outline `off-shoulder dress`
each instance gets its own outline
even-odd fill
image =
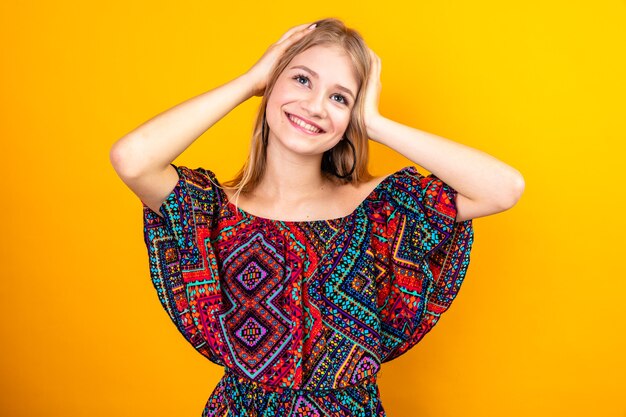
[[[385,417],[376,378],[382,363],[394,359],[416,345],[448,309],[457,294],[467,272],[474,235],[472,220],[456,222],[456,191],[433,174],[425,176],[409,165],[385,177],[351,214],[341,218],[307,221],[283,221],[254,216],[230,202],[212,170],[173,165],[180,179],[159,209],[161,217],[143,203],[144,239],[148,252],[150,276],[161,304],[183,337],[207,359],[225,368],[224,374],[206,403],[201,416],[249,416],[284,417],[307,416]]]

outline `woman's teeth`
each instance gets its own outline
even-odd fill
[[[314,126],[311,125],[306,123],[300,119],[290,114],[288,116],[291,121],[301,127],[313,133],[318,133],[322,132],[322,131]]]

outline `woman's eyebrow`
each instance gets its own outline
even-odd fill
[[[319,77],[317,73],[309,68],[303,65],[297,65],[292,67],[289,69],[293,69],[297,68],[302,69],[308,72],[317,79]],[[343,85],[336,84],[336,88],[337,88],[351,95],[354,100],[356,98],[355,97],[351,90],[346,87],[342,86]]]

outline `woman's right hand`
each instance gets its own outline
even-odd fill
[[[250,79],[253,84],[252,90],[254,96],[263,96],[269,76],[277,61],[284,52],[294,43],[299,40],[311,30],[315,28],[309,23],[293,27],[286,32],[276,43],[272,44],[260,59],[246,72],[246,76]]]

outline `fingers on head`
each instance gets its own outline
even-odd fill
[[[375,69],[379,71],[381,66],[381,59],[377,55],[372,52],[372,64]]]
[[[301,36],[308,32],[306,30],[310,25],[311,27],[311,23],[307,23],[305,24],[299,25],[291,28],[279,39],[278,43],[280,43],[288,39],[294,35],[298,35]]]

